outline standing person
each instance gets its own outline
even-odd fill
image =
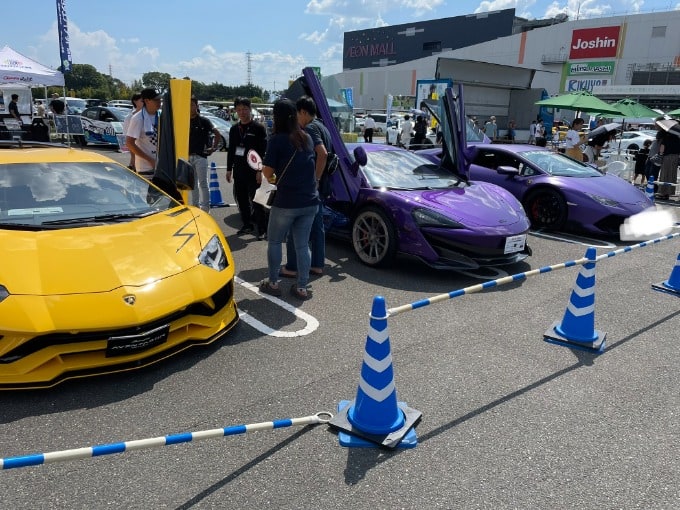
[[[512,143],[516,142],[515,141],[516,133],[516,124],[515,120],[510,120],[508,126],[508,140]]]
[[[581,136],[579,132],[584,124],[584,118],[577,117],[573,121],[569,130],[567,131],[565,139],[565,154],[575,160],[582,162],[583,160],[583,153],[580,147],[581,143]]]
[[[213,126],[210,120],[200,115],[199,110],[198,101],[196,97],[192,97],[190,111],[189,142],[189,162],[194,166],[196,175],[196,184],[192,192],[192,205],[197,206],[205,212],[210,212],[208,176],[208,156],[217,150],[220,138],[219,130]],[[211,142],[211,132],[213,136]]]
[[[537,121],[533,119],[529,127],[529,136],[528,143],[532,145],[536,143],[536,135]]]
[[[665,200],[669,199],[671,193],[674,193],[675,187],[670,185],[677,183],[678,162],[680,158],[680,137],[665,131],[659,146],[659,155],[663,158],[661,164],[659,179],[659,183],[670,183],[658,185],[658,198]]]
[[[661,163],[661,160],[655,157],[659,152],[660,145],[663,138],[663,133],[660,129],[656,134],[655,140],[651,143],[646,166],[646,177],[649,182],[650,177],[653,177],[654,181],[658,181]],[[657,189],[656,183],[654,186],[655,190]]]
[[[295,104],[290,99],[280,99],[274,103],[273,112],[274,119],[273,133],[268,142],[262,169],[263,178],[271,179],[276,175],[277,190],[269,217],[267,257],[269,276],[260,282],[259,291],[277,296],[282,294],[279,284],[279,275],[282,258],[282,244],[287,235],[291,235],[295,241],[297,264],[297,282],[291,286],[290,292],[295,297],[302,300],[309,298],[307,287],[311,262],[309,247],[309,238],[314,218],[318,211],[319,199],[317,189],[315,156],[312,138],[299,126]]]
[[[485,132],[487,136],[492,142],[496,140],[498,135],[498,131],[496,121],[496,117],[492,115],[485,124]]]
[[[255,171],[248,165],[246,157],[249,150],[254,150],[261,158],[265,153],[267,142],[266,128],[252,118],[251,101],[244,97],[240,97],[235,100],[234,105],[239,121],[230,128],[229,135],[229,146],[227,156],[227,167],[226,179],[230,184],[233,177],[234,185],[233,194],[237,203],[243,226],[237,231],[237,235],[253,234],[255,227],[253,223],[257,223],[258,237],[263,236],[266,231],[266,213],[261,205],[253,203],[253,198],[262,178],[262,171]]]
[[[45,107],[42,101],[38,100],[36,104],[36,116],[40,118],[44,118],[45,116],[46,110],[45,112]]]
[[[308,96],[303,96],[296,103],[297,116],[300,126],[309,134],[313,141],[316,158],[315,169],[317,183],[321,181],[325,168],[328,154],[332,147],[330,134],[325,126],[316,116],[316,106],[314,100]],[[317,276],[322,275],[325,262],[325,233],[323,221],[323,205],[320,201],[310,234],[311,252],[311,263],[310,274]],[[297,265],[296,248],[294,236],[289,234],[287,240],[287,249],[286,264],[281,268],[280,276],[293,277],[297,276]]]
[[[536,126],[536,146],[546,147],[547,143],[546,133],[546,129],[543,123],[543,119],[538,119]]]
[[[427,132],[427,125],[425,120],[422,115],[418,115],[415,122],[413,144],[416,148],[420,148],[419,146],[424,144]]]
[[[375,125],[375,121],[370,114],[365,118],[364,127],[364,138],[366,143],[373,143],[373,136],[376,124]]]
[[[128,148],[135,156],[135,171],[147,178],[153,177],[157,156],[158,132],[159,111],[161,106],[161,95],[155,88],[146,88],[141,91],[143,107],[131,117],[126,136],[126,144]]]
[[[132,95],[131,100],[133,107],[132,111],[128,114],[124,120],[122,128],[124,137],[127,137],[127,135],[131,119],[134,114],[141,110],[143,106],[143,101],[141,93],[137,92]],[[130,150],[130,160],[128,165],[128,169],[135,170],[135,154]]]
[[[407,148],[409,147],[411,140],[413,136],[413,124],[408,113],[404,117],[404,121],[401,125],[401,145]]]
[[[11,101],[8,106],[8,110],[11,116],[15,119],[20,121],[21,119],[19,112],[18,106],[18,102],[19,98],[18,94],[14,93],[15,94],[11,94]]]
[[[652,140],[645,140],[643,143],[643,147],[639,149],[635,155],[635,164],[634,171],[633,184],[635,184],[638,175],[640,175],[640,184],[644,186],[646,179],[646,167],[648,158],[650,151],[650,147],[652,143]]]

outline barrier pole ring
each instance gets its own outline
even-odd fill
[[[317,421],[316,423],[325,424],[325,423],[329,423],[333,417],[333,414],[329,412],[325,411],[317,412],[314,416],[316,417]]]

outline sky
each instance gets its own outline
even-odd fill
[[[325,77],[342,71],[343,32],[512,8],[516,8],[516,15],[530,19],[540,19],[564,13],[576,19],[680,9],[680,0],[300,0],[117,0],[113,2],[98,0],[65,0],[72,63],[93,65],[97,70],[129,84],[151,71],[167,73],[176,78],[188,77],[206,84],[243,85],[250,81],[268,91],[282,90],[307,66],[318,66]],[[12,13],[6,11],[2,23],[2,44],[49,67],[59,67],[59,53],[55,0],[23,0],[12,4]]]

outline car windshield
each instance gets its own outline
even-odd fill
[[[47,228],[97,225],[105,222],[128,221],[181,205],[135,174],[117,164],[103,162],[65,163],[20,163],[0,165],[0,228]]]
[[[368,162],[362,169],[371,186],[377,188],[384,187],[394,189],[435,189],[448,188],[461,184],[460,179],[445,169],[410,151],[392,150],[394,151],[376,151],[367,153]]]
[[[546,173],[555,176],[578,177],[599,177],[603,175],[591,166],[578,162],[560,153],[549,151],[529,151],[520,153],[520,155],[538,167]]]
[[[87,106],[86,101],[82,99],[68,98],[66,100],[66,104],[69,109],[71,113],[80,114]]]
[[[123,122],[124,122],[126,117],[130,114],[130,109],[115,107],[109,107],[108,110],[109,111],[116,117],[116,121]]]

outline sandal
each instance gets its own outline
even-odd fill
[[[281,296],[282,292],[278,285],[277,286],[273,286],[268,279],[265,279],[260,282],[259,287],[260,292],[274,296]]]
[[[279,276],[289,278],[296,278],[297,276],[297,271],[292,271],[285,268],[283,265],[280,269]]]
[[[322,276],[323,274],[323,269],[321,268],[314,268],[314,267],[310,269],[310,276]]]
[[[307,289],[297,287],[297,284],[293,284],[290,289],[290,294],[298,299],[303,300],[307,300],[309,297],[309,293],[308,295]]]

